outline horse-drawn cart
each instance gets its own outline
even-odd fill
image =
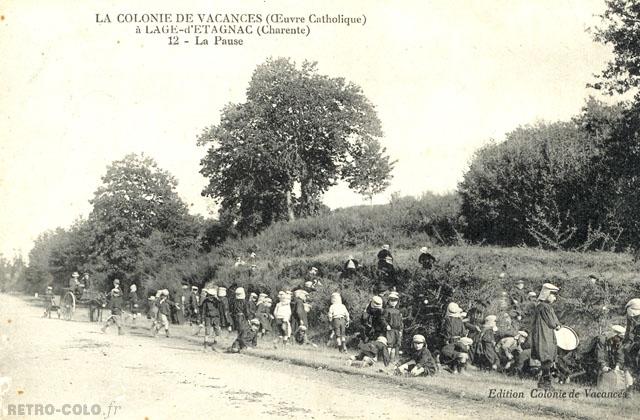
[[[97,309],[101,309],[106,302],[106,294],[100,291],[81,288],[77,289],[65,288],[60,300],[59,313],[62,319],[67,320],[72,320],[76,307],[83,306],[87,306],[89,310],[89,319],[93,322],[93,312]]]

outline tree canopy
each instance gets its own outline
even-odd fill
[[[606,68],[597,77],[598,81],[591,86],[599,89],[603,89],[611,93],[623,93],[638,87],[640,83],[640,0],[605,0],[607,8],[601,16],[602,26],[595,29],[594,34],[595,40],[612,47],[614,56],[607,64]]]
[[[221,220],[236,224],[240,232],[254,232],[278,220],[290,219],[296,215],[315,215],[321,210],[321,195],[340,180],[346,180],[351,187],[367,195],[379,192],[386,187],[393,164],[378,143],[382,135],[381,124],[373,106],[363,93],[361,87],[341,79],[318,74],[316,63],[304,61],[299,69],[288,59],[281,58],[268,60],[256,68],[247,89],[246,103],[227,105],[222,111],[220,123],[205,129],[198,139],[198,143],[210,147],[201,162],[201,173],[210,180],[202,195],[211,196],[221,204]],[[366,173],[364,165],[376,169]]]

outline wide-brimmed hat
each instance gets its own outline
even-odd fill
[[[373,296],[371,299],[371,307],[373,308],[382,309],[383,303],[383,301],[381,297],[379,296]]]
[[[517,336],[519,336],[523,338],[527,338],[528,337],[528,333],[525,331],[518,331],[516,335]]]
[[[260,321],[256,318],[252,319],[251,318],[250,323],[251,325],[260,326]]]
[[[473,344],[473,340],[471,338],[467,337],[463,337],[459,339],[460,343],[466,346],[470,346]]]
[[[617,335],[624,337],[624,336],[626,332],[626,328],[620,325],[615,325],[611,326],[611,328],[616,334]]]
[[[294,296],[303,300],[305,300],[307,297],[309,293],[303,289],[296,289],[294,292]]]
[[[550,283],[544,283],[542,287],[540,293],[538,297],[538,300],[545,301],[547,300],[549,296],[553,293],[557,293],[559,291],[559,287],[556,286]]]
[[[412,342],[415,343],[426,343],[426,340],[424,336],[420,334],[417,334],[412,337]]]
[[[192,285],[191,288],[191,290],[196,291],[198,290],[198,287],[194,285]]]
[[[400,293],[393,291],[389,293],[388,298],[390,300],[399,300],[399,294]]]
[[[634,298],[630,300],[629,300],[627,304],[625,305],[626,311],[628,316],[633,317],[640,315],[640,298]]]
[[[496,324],[497,318],[495,315],[489,315],[485,317],[484,321],[483,328],[493,328],[497,326]]]
[[[448,304],[446,316],[457,318],[461,318],[462,310],[457,303],[453,302],[452,302]]]
[[[380,336],[375,340],[382,343],[386,346],[388,345],[388,341],[387,341],[386,337],[382,336]]]
[[[79,273],[77,272],[73,272],[72,275],[72,277],[79,277]]]

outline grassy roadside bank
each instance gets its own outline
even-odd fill
[[[354,368],[345,364],[350,354],[342,354],[333,349],[322,346],[316,348],[291,345],[286,348],[272,348],[272,340],[260,340],[257,348],[246,350],[243,354],[248,357],[253,357],[310,368],[319,372],[325,370],[354,376],[354,380],[379,380],[393,386],[393,392],[402,392],[402,388],[407,387],[424,392],[426,400],[431,392],[454,399],[470,400],[485,405],[499,404],[518,409],[525,410],[530,414],[538,413],[566,418],[591,419],[610,419],[633,418],[640,407],[637,394],[627,398],[588,398],[585,394],[585,387],[577,385],[558,385],[556,390],[565,392],[566,396],[561,398],[545,397],[535,390],[535,380],[523,380],[490,372],[469,371],[467,375],[453,375],[443,371],[434,377],[412,378],[399,377],[392,375],[393,367],[384,368],[382,364],[371,368]],[[185,327],[175,334],[195,345],[201,345],[203,338],[190,335]],[[223,351],[233,342],[233,336],[224,335],[217,346],[218,351]],[[489,398],[492,388],[496,392],[510,393],[511,397]],[[572,392],[580,396],[576,398],[568,398]]]
[[[284,363],[310,368],[310,376],[315,372],[328,371],[349,375],[356,381],[377,380],[390,385],[389,392],[400,392],[407,387],[424,393],[425,400],[434,394],[455,400],[464,400],[490,407],[496,404],[527,411],[530,415],[537,413],[568,418],[593,419],[610,419],[635,418],[640,405],[639,395],[632,395],[630,399],[610,398],[585,398],[583,387],[576,385],[557,386],[558,390],[570,392],[574,389],[581,397],[577,399],[531,397],[531,391],[536,382],[487,372],[472,371],[468,376],[455,376],[443,371],[434,377],[418,378],[404,378],[391,375],[391,369],[379,371],[378,367],[372,368],[355,368],[344,365],[349,355],[338,353],[335,349],[322,346],[317,348],[295,346],[273,349],[271,339],[259,340],[259,348],[249,349],[238,357],[253,357],[273,361],[274,368],[281,369]],[[172,340],[180,341],[196,350],[202,348],[202,332],[199,337],[193,336],[195,330],[187,326],[172,326],[171,330]],[[141,318],[134,327],[129,323],[125,328],[125,334],[141,337],[151,336],[148,330],[149,320]],[[217,348],[220,353],[228,348],[236,335],[223,333]],[[510,391],[513,396],[522,393],[522,397],[489,398],[490,389]],[[75,319],[79,322],[86,322],[86,315],[82,309]],[[26,301],[38,307],[38,301],[31,297],[22,297]],[[160,345],[165,341],[161,333],[156,340]],[[202,359],[206,361],[207,352],[203,352]],[[101,324],[95,323],[96,332]],[[114,334],[116,330],[112,329],[109,333]]]

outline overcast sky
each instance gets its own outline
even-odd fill
[[[206,181],[198,172],[204,150],[196,146],[196,136],[206,126],[217,123],[223,104],[242,101],[253,69],[271,55],[318,61],[320,73],[343,77],[360,85],[377,109],[386,136],[381,140],[397,163],[391,188],[374,199],[379,203],[387,202],[392,191],[414,196],[426,191],[443,192],[455,190],[474,151],[493,137],[498,140],[515,127],[540,120],[566,119],[578,112],[591,92],[584,86],[609,58],[609,49],[593,42],[586,29],[599,21],[593,16],[603,11],[603,0],[405,1],[217,1],[215,7],[209,2],[147,2],[147,7],[118,6],[108,1],[3,1],[0,42],[0,252],[10,256],[16,249],[26,255],[39,232],[67,225],[90,211],[89,201],[109,163],[131,152],[148,154],[179,180],[178,192],[196,214],[211,215],[211,200],[199,196]],[[328,15],[366,16],[366,26],[314,25],[309,36],[246,37],[242,47],[167,45],[166,36],[136,35],[134,25],[96,24],[95,13],[109,13],[112,19],[122,12],[211,13],[244,11],[263,14],[281,12],[293,16]],[[364,203],[361,197],[338,186],[325,195],[325,203],[333,208]]]

